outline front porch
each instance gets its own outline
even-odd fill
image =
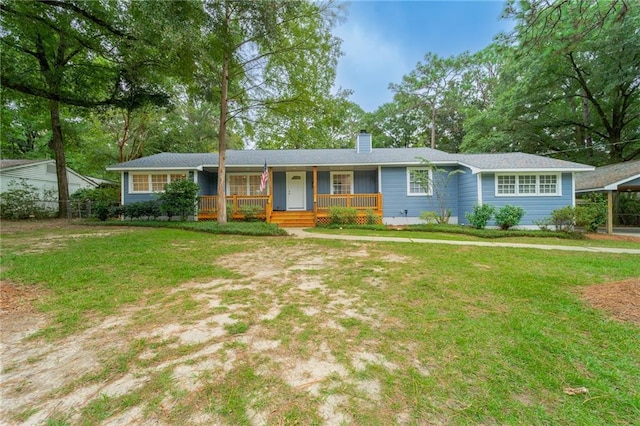
[[[382,193],[373,193],[371,194],[313,194],[313,210],[273,210],[273,199],[271,195],[227,195],[228,218],[232,220],[244,220],[249,214],[270,223],[276,223],[282,227],[313,227],[319,224],[328,224],[330,219],[330,207],[345,207],[357,210],[356,223],[365,225],[370,219],[371,215],[377,217],[380,222],[382,218]],[[198,220],[217,220],[217,196],[213,195],[200,196],[198,210]]]

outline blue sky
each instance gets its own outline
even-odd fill
[[[489,45],[498,33],[510,29],[512,24],[499,18],[504,7],[504,1],[353,1],[348,4],[346,21],[334,29],[334,34],[342,40],[343,55],[338,63],[336,87],[354,90],[351,100],[357,103],[367,112],[373,111],[384,103],[392,100],[392,93],[388,90],[389,83],[399,83],[404,75],[411,72],[428,51],[444,57],[460,54],[465,51],[476,52]]]

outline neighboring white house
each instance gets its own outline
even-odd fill
[[[4,192],[11,189],[11,181],[19,185],[22,180],[27,184],[36,188],[41,192],[48,190],[54,190],[57,197],[57,178],[56,173],[55,160],[28,160],[0,159],[0,192]],[[97,188],[99,183],[74,171],[67,167],[67,175],[69,186],[69,193],[71,194],[82,188]]]

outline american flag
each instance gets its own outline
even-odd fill
[[[261,178],[260,187],[260,192],[263,192],[266,187],[269,175],[268,174],[268,170],[266,161],[265,161]]]

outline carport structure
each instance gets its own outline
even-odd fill
[[[576,174],[575,181],[575,190],[576,194],[582,194],[592,192],[599,192],[607,194],[607,234],[613,234],[613,216],[614,194],[618,194],[626,192],[640,192],[640,160],[635,160],[596,168],[595,170]]]

